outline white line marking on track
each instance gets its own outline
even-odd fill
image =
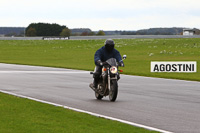
[[[56,106],[61,107],[75,111],[84,113],[89,114],[94,116],[103,118],[116,121],[120,122],[134,126],[144,128],[149,130],[156,131],[163,133],[174,133],[172,132],[163,130],[156,128],[143,125],[131,122],[125,120],[119,119],[112,117],[107,116],[95,113],[89,112],[90,111],[86,111],[79,109],[74,108],[67,106],[66,106],[59,104],[54,103],[42,100],[30,97],[21,95],[6,91],[0,90],[0,92],[7,94],[12,95],[19,97],[28,99],[43,103],[44,103]]]

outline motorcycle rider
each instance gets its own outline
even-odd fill
[[[114,48],[115,43],[114,42],[112,39],[107,39],[104,46],[97,50],[94,56],[94,61],[96,66],[94,72],[93,76],[94,80],[92,85],[91,83],[91,85],[93,89],[97,89],[98,82],[100,77],[103,65],[108,64],[105,61],[111,58],[115,58],[119,64],[119,66],[125,67],[124,66],[124,64],[119,51]]]

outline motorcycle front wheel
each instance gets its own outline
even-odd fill
[[[95,91],[95,95],[96,99],[100,100],[104,97],[102,96],[96,92]]]
[[[117,80],[111,80],[110,90],[109,95],[109,100],[114,102],[116,100],[118,92],[118,85]]]

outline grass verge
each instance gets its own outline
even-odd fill
[[[103,45],[105,40],[46,40],[25,40],[21,41],[11,40],[0,40],[0,62],[8,63],[47,66],[67,68],[77,69],[92,70],[94,69],[94,62],[93,60],[95,51]],[[150,73],[150,61],[197,61],[197,65],[200,63],[200,38],[188,38],[184,39],[116,39],[116,48],[120,51],[121,55],[126,54],[128,58],[124,61],[125,63],[125,68],[123,68],[125,74],[144,76],[155,77],[169,78],[200,81],[200,65],[197,66],[197,73]]]
[[[108,133],[113,133],[111,132],[120,133],[156,133],[155,131],[151,131],[125,124],[116,121],[106,120],[108,119],[99,118],[86,114],[73,111],[59,107],[55,107],[55,106],[37,102],[30,100],[9,95],[1,93],[0,94],[0,132],[5,133],[9,133],[13,132],[18,133],[34,133],[38,132],[59,133],[65,132],[66,133],[103,133],[101,132]]]

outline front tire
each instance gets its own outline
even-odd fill
[[[100,100],[104,97],[102,96],[96,92],[95,91],[95,95],[96,99]]]
[[[111,83],[109,95],[109,100],[114,102],[116,100],[118,92],[118,85],[117,80],[111,80]]]

